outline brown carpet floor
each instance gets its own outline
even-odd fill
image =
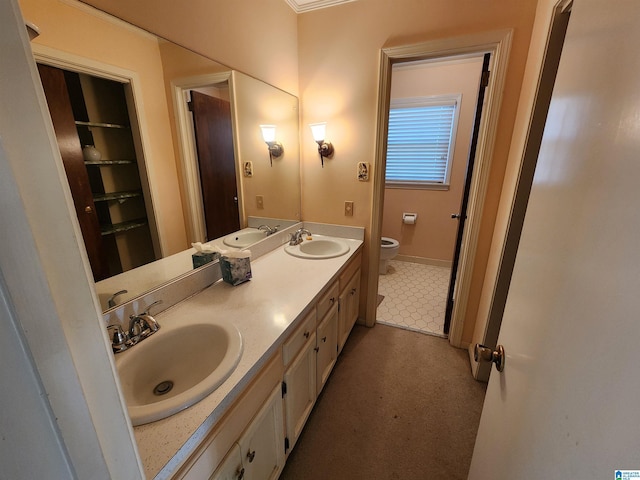
[[[466,479],[469,468],[485,392],[486,385],[471,378],[467,351],[451,347],[445,339],[378,324],[373,329],[356,325],[307,423],[280,476],[280,480],[403,479]]]

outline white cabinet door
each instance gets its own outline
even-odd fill
[[[324,386],[335,364],[337,357],[337,340],[338,318],[338,303],[335,302],[323,319],[317,328],[316,347],[317,354],[316,363],[316,393],[319,394]]]
[[[244,470],[239,446],[236,442],[209,480],[243,480],[244,476]]]
[[[341,352],[344,345],[358,317],[360,288],[360,271],[358,269],[342,291],[339,298],[339,315],[338,338],[338,352]]]
[[[281,388],[279,383],[239,440],[243,465],[245,470],[245,480],[273,480],[277,479],[284,465],[284,430]]]
[[[293,448],[315,403],[316,393],[316,334],[314,330],[305,345],[285,373],[284,378],[286,392],[284,397],[286,426],[286,434],[289,441],[289,452]]]

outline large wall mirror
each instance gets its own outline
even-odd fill
[[[300,184],[298,127],[298,98],[112,17],[75,0],[19,0],[25,18],[39,27],[40,35],[31,42],[38,65],[90,261],[96,247],[87,238],[84,223],[97,225],[97,245],[113,254],[100,271],[91,262],[97,290],[103,310],[133,298],[192,270],[192,242],[219,242],[232,232],[264,224],[285,227],[300,220]],[[283,146],[284,154],[272,159],[260,131],[263,124],[276,125],[276,138]],[[89,183],[90,204],[77,199],[75,189]],[[59,126],[66,113],[73,116],[68,131]],[[74,185],[73,168],[78,168],[83,178]],[[63,100],[52,98],[63,86]],[[69,154],[63,145],[71,145]]]

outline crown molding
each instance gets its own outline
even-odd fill
[[[334,6],[346,3],[349,3],[357,0],[285,0],[294,11],[299,14],[310,11]]]

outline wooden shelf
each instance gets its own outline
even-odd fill
[[[97,161],[84,161],[85,165],[96,166],[104,166],[123,165],[127,165],[134,164],[137,162],[134,160],[101,160]]]
[[[141,191],[129,191],[127,192],[115,192],[98,194],[94,194],[93,198],[94,202],[108,201],[125,199],[139,197],[143,196]]]
[[[97,122],[92,122],[80,121],[76,120],[75,123],[78,126],[93,127],[102,128],[123,129],[127,129],[130,127],[126,125]]]
[[[147,221],[145,217],[140,219],[130,221],[107,225],[101,225],[101,234],[103,236],[127,231],[147,225]]]

